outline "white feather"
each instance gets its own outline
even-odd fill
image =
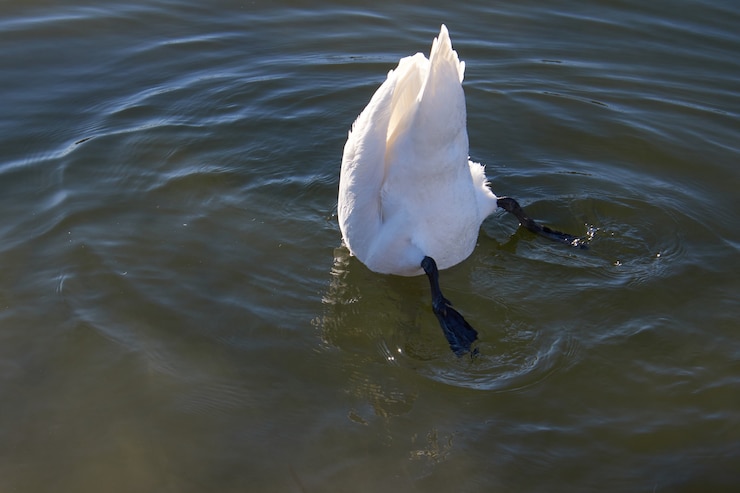
[[[496,197],[488,188],[483,166],[468,160],[468,145],[465,98],[462,86],[464,67],[453,48],[445,25],[433,43],[429,59],[420,53],[400,60],[354,123],[344,149],[338,197],[338,218],[345,245],[367,267],[376,272],[411,276],[423,273],[420,264],[424,256],[434,257],[440,269],[448,268],[467,258],[474,249],[482,221],[496,209]]]

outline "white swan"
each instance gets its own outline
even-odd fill
[[[433,308],[453,350],[459,354],[469,351],[477,332],[452,308],[439,289],[437,268],[446,269],[466,259],[473,252],[482,221],[500,206],[516,214],[522,224],[536,232],[570,243],[574,238],[562,238],[560,233],[543,228],[527,217],[514,200],[496,197],[489,188],[483,165],[468,160],[465,98],[462,86],[465,65],[453,49],[447,28],[442,24],[439,36],[433,42],[429,60],[421,53],[401,59],[396,69],[392,70],[353,125],[344,148],[338,196],[338,218],[345,245],[353,255],[375,272],[408,276],[427,273],[432,287]]]

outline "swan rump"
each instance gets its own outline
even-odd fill
[[[433,257],[441,269],[455,265],[469,256],[475,246],[482,221],[496,209],[496,197],[488,188],[483,166],[468,160],[468,143],[465,100],[462,84],[465,66],[452,47],[447,29],[443,24],[439,36],[434,40],[429,59],[420,53],[400,60],[354,123],[344,149],[338,195],[338,220],[345,244],[351,253],[374,272],[411,276],[423,273],[421,263],[425,256]]]

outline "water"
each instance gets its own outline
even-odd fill
[[[735,491],[740,482],[740,357],[738,296],[740,109],[740,9],[735,2],[468,2],[461,4],[209,2],[45,2],[37,0],[0,5],[0,200],[4,214],[0,226],[0,492],[169,491]],[[472,158],[485,163],[496,193],[514,196],[536,217],[550,226],[591,237],[589,251],[570,250],[517,229],[514,219],[498,214],[484,222],[476,251],[468,260],[442,274],[443,289],[480,333],[480,358],[459,360],[450,352],[431,312],[427,280],[374,275],[341,247],[335,212],[340,157],[350,124],[400,57],[428,50],[442,22],[449,26],[454,46],[467,64],[465,85]]]

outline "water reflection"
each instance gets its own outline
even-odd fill
[[[349,411],[350,420],[365,424],[373,418],[367,414],[386,419],[411,412],[418,393],[413,384],[403,383],[392,374],[389,376],[385,369],[388,365],[399,367],[403,354],[402,343],[398,339],[397,325],[392,322],[383,311],[369,305],[363,297],[361,274],[375,276],[351,258],[346,248],[336,248],[329,285],[322,298],[325,307],[323,316],[313,322],[320,332],[323,343],[329,347],[338,347],[347,353],[348,392],[363,406]],[[357,270],[354,274],[350,264]]]
[[[466,356],[459,358],[451,354],[431,312],[426,279],[422,276],[415,278],[400,278],[372,273],[349,255],[345,248],[336,248],[329,286],[322,299],[325,309],[323,316],[315,321],[324,343],[353,354],[353,370],[361,376],[366,366],[381,365],[403,368],[437,382],[457,387],[501,391],[518,389],[537,383],[573,359],[577,346],[565,327],[561,331],[557,327],[537,328],[535,319],[522,308],[502,300],[483,300],[469,316],[477,321],[484,335],[479,342],[479,353],[476,357]],[[391,409],[407,409],[396,404],[414,402],[411,396],[400,400],[396,390],[385,389],[383,384],[364,377],[353,377],[355,393],[365,396],[370,402],[394,405],[380,405],[377,414],[384,415]],[[476,293],[467,293],[472,298]]]
[[[484,390],[508,391],[527,388],[578,362],[581,348],[573,334],[589,329],[589,323],[596,330],[632,292],[622,288],[654,290],[656,285],[674,274],[670,266],[690,262],[686,236],[694,236],[701,225],[672,207],[672,203],[632,197],[627,186],[611,184],[606,188],[621,189],[622,193],[596,198],[583,197],[567,201],[566,211],[551,207],[550,201],[534,201],[529,207],[536,217],[553,217],[556,222],[568,214],[582,218],[591,249],[576,251],[538,239],[521,228],[506,237],[507,221],[497,216],[485,224],[476,250],[470,258],[445,274],[445,282],[462,292],[466,315],[481,333],[478,357],[457,358],[450,354],[429,309],[427,287],[425,278],[401,278],[371,273],[342,247],[335,249],[329,284],[323,298],[325,312],[318,324],[324,343],[349,352],[369,363],[405,368],[434,381],[457,387]],[[398,402],[398,398],[378,399],[378,395],[388,395],[382,383],[356,377],[356,391],[372,402]],[[536,280],[561,279],[559,290],[563,300],[570,300],[564,310],[550,284],[542,286]],[[613,292],[613,307],[588,302],[598,294]],[[377,414],[382,415],[395,406],[381,406]],[[354,368],[362,375],[362,364]]]

